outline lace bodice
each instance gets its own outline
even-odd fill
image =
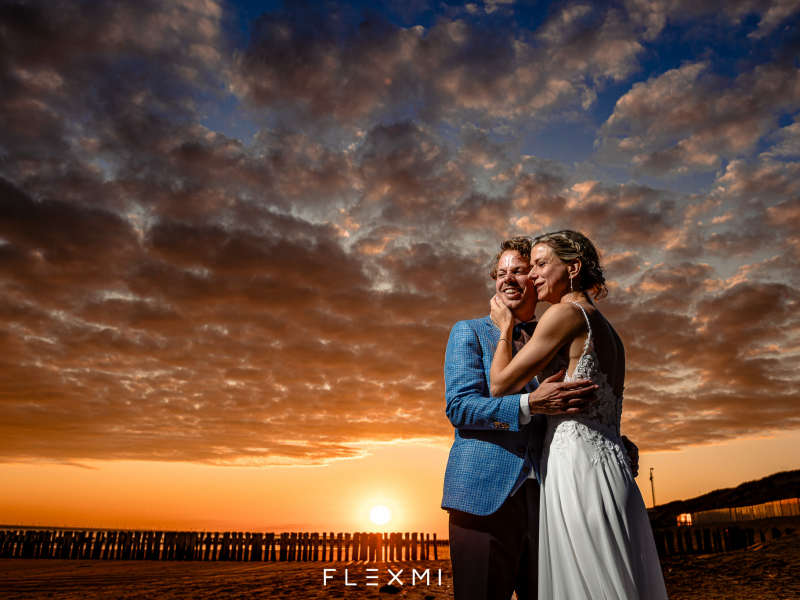
[[[598,385],[596,402],[586,411],[576,414],[551,415],[547,417],[548,426],[545,441],[545,458],[551,445],[563,449],[569,437],[579,436],[596,447],[592,459],[592,464],[600,462],[613,455],[616,459],[625,460],[626,454],[622,446],[620,436],[620,428],[623,398],[615,395],[607,380],[607,375],[600,370],[599,360],[594,348],[593,334],[587,313],[579,304],[571,302],[581,309],[586,320],[589,331],[582,354],[572,374],[566,374],[564,380],[571,381],[586,379]],[[559,352],[537,377],[538,382],[543,380],[567,365],[563,356]]]

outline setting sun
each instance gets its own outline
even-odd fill
[[[378,505],[371,509],[369,515],[370,520],[374,523],[378,525],[385,525],[390,521],[391,517],[391,511],[386,507],[382,505]]]

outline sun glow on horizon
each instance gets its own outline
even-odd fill
[[[391,511],[386,507],[382,505],[379,505],[372,508],[369,513],[369,517],[372,522],[377,525],[384,525],[388,523],[391,519]]]

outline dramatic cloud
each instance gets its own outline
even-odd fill
[[[364,443],[412,440],[447,443],[453,432],[443,413],[443,356],[449,330],[457,320],[484,316],[492,291],[487,268],[502,236],[572,227],[586,231],[603,250],[612,294],[602,307],[624,339],[628,358],[624,426],[643,446],[667,449],[798,427],[797,275],[800,271],[800,176],[797,113],[800,79],[793,63],[750,56],[696,58],[666,71],[641,72],[651,56],[669,51],[668,24],[689,35],[706,22],[762,45],[794,16],[796,3],[695,5],[687,2],[557,3],[528,18],[521,3],[495,1],[450,7],[419,25],[413,15],[433,9],[407,6],[401,23],[334,2],[317,8],[294,2],[254,20],[242,42],[234,31],[235,7],[208,1],[13,3],[0,6],[0,333],[4,350],[0,363],[0,461],[78,461],[90,459],[184,460],[220,464],[314,464],[361,455]],[[680,177],[711,170],[705,187]],[[601,147],[592,159],[590,144],[599,131]]]
[[[537,31],[522,31],[511,21],[495,21],[492,28],[473,18],[441,19],[428,30],[419,25],[402,29],[375,15],[355,24],[349,11],[328,3],[319,12],[306,5],[292,5],[282,12],[263,16],[255,23],[252,40],[246,49],[236,56],[232,91],[255,105],[297,119],[333,120],[345,124],[362,124],[370,118],[395,118],[413,113],[428,120],[441,116],[460,122],[465,118],[512,119],[544,116],[578,102],[586,109],[594,102],[597,87],[609,81],[623,80],[638,68],[638,57],[644,49],[637,39],[645,33],[642,27],[629,21],[624,11],[613,8],[600,8],[588,3],[575,3],[554,11]],[[498,3],[486,6],[486,13],[493,13]]]
[[[795,110],[800,103],[800,72],[796,68],[773,65],[758,66],[751,72],[742,74],[731,83],[708,72],[708,63],[693,63],[667,72],[660,76],[635,85],[618,100],[613,113],[602,127],[600,157],[611,162],[630,161],[637,172],[659,175],[692,171],[714,171],[720,167],[721,158],[735,158],[752,149],[767,134],[773,131],[781,115]]]
[[[661,32],[668,22],[684,23],[701,18],[715,17],[724,22],[736,24],[749,16],[757,16],[757,24],[747,37],[758,39],[765,37],[771,33],[788,18],[800,12],[800,2],[796,0],[713,0],[702,2],[687,0],[626,0],[625,5],[631,16],[631,20],[646,24],[649,38],[653,39]]]

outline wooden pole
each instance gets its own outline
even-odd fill
[[[115,532],[111,531],[106,532],[105,545],[101,553],[101,560],[111,560],[111,554],[112,548],[115,542]]]
[[[136,560],[147,560],[147,550],[150,540],[150,532],[140,532]]]
[[[72,539],[72,543],[70,548],[70,552],[68,556],[69,559],[74,560],[78,558],[80,549],[84,534],[83,532],[74,532]],[[24,538],[23,540],[23,550],[24,548]]]
[[[153,550],[155,538],[155,532],[150,531],[143,534],[143,548],[141,554],[143,560],[152,560]]]
[[[42,558],[42,556],[45,544],[45,539],[46,531],[37,531],[35,535],[35,546],[33,554],[34,558]],[[86,557],[87,559],[91,558],[91,554],[93,550],[93,546],[94,545],[90,544],[86,552]]]
[[[219,552],[218,561],[226,561],[230,560],[230,540],[231,532],[223,532]]]
[[[64,559],[68,559],[70,555],[71,548],[72,542],[73,532],[67,531],[63,533],[61,550],[59,558]]]
[[[41,548],[39,556],[46,559],[51,557],[50,551],[53,532],[49,531],[43,532]]]
[[[34,545],[33,540],[33,531],[27,530],[22,537],[21,548],[19,555],[22,558],[32,558]]]
[[[667,542],[670,556],[676,555],[677,553],[676,547],[674,543],[674,535],[673,530],[669,529],[664,532],[667,537]]]
[[[144,531],[133,531],[133,540],[131,543],[131,560],[142,560],[144,557]]]
[[[0,558],[6,558],[10,557],[10,549],[13,543],[13,533],[10,531],[0,532]]]
[[[280,542],[279,561],[284,562],[288,560],[288,545],[289,533],[280,533]]]
[[[165,537],[168,537],[168,542],[165,543],[166,548],[165,549],[166,559],[169,561],[173,561],[177,560],[178,548],[178,532],[168,532]]]
[[[125,546],[127,538],[126,532],[122,531],[115,531],[116,535],[114,541],[114,546],[111,553],[111,560],[122,560],[123,558],[122,554],[125,550]]]
[[[212,561],[212,549],[214,541],[214,533],[208,532],[205,537],[205,545],[203,557],[203,561]]]
[[[263,534],[259,532],[252,535],[252,548],[250,558],[250,562],[259,562],[263,560]]]
[[[98,560],[101,558],[101,555],[106,538],[106,532],[99,531],[95,539],[92,550],[91,559]],[[49,531],[48,536],[49,538]]]

